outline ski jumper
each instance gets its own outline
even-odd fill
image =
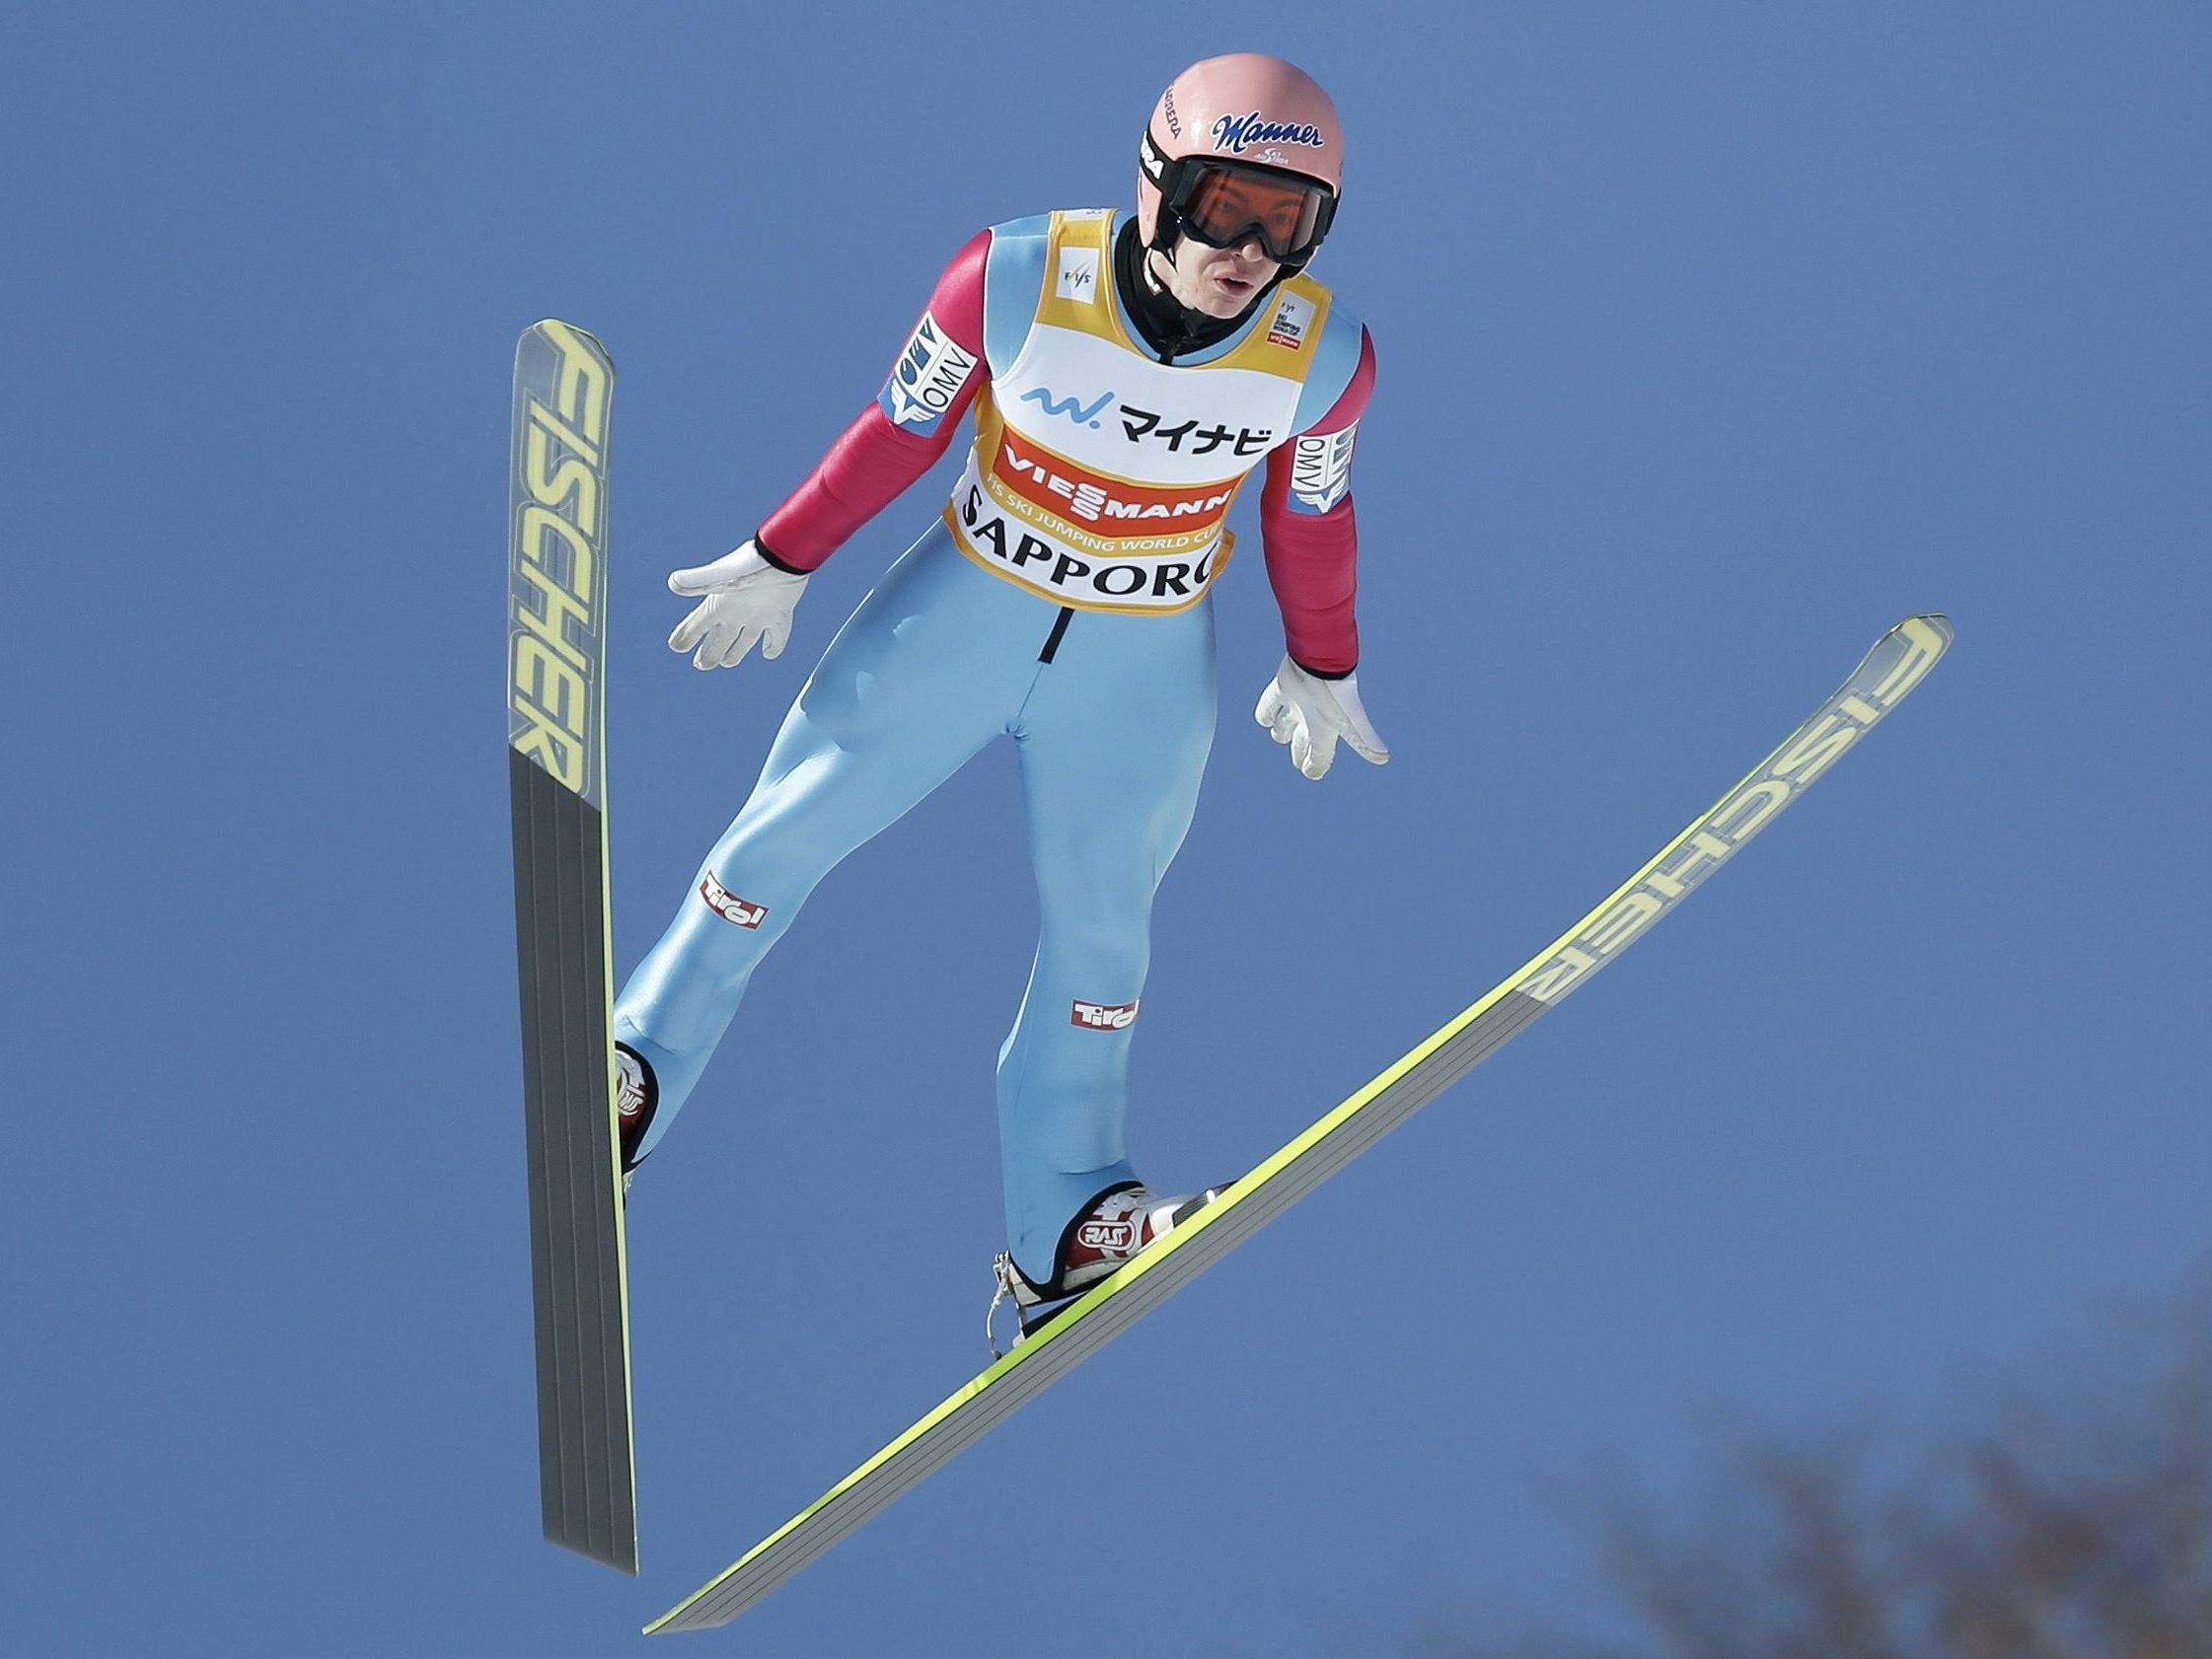
[[[1189,829],[1216,722],[1213,590],[1234,548],[1224,518],[1245,475],[1267,463],[1260,523],[1291,657],[1312,674],[1341,678],[1357,667],[1350,453],[1374,371],[1364,328],[1319,283],[1291,274],[1224,340],[1167,364],[1146,351],[1113,280],[1114,213],[1093,209],[1020,219],[978,235],[948,266],[883,389],[802,487],[763,524],[755,544],[773,564],[809,572],[943,454],[972,403],[977,436],[944,513],[890,568],[834,638],[785,718],[750,797],[697,873],[673,923],[627,981],[617,1004],[616,1034],[653,1065],[659,1104],[638,1155],[658,1144],[730,1022],[754,971],[829,869],[920,801],[996,736],[1012,738],[1019,759],[1042,926],[1032,975],[996,1071],[1009,1247],[1025,1274],[1043,1282],[1069,1220],[1105,1188],[1135,1179],[1124,1146],[1127,1066],[1146,975],[1152,896]]]

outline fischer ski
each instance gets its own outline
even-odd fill
[[[606,621],[607,445],[615,370],[593,335],[552,319],[526,329],[518,343],[514,381],[507,668],[517,929],[527,1130],[544,1535],[550,1541],[634,1575],[637,1563],[626,1251],[612,1043],[612,967],[609,929],[604,711]]]
[[[1943,656],[1954,634],[1945,616],[1910,616],[1881,639],[1830,699],[1744,779],[1550,946],[1114,1275],[1087,1291],[683,1603],[645,1627],[647,1633],[717,1626],[748,1608],[1357,1156],[1603,968],[1719,868],[1901,700]]]

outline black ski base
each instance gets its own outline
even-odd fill
[[[517,751],[510,750],[545,1537],[551,1542],[633,1574],[637,1569],[623,1228],[609,1079],[606,901],[600,812]]]

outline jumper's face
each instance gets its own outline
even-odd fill
[[[1220,320],[1236,316],[1250,304],[1255,294],[1279,273],[1281,266],[1266,255],[1256,235],[1231,248],[1217,249],[1185,236],[1177,241],[1172,261],[1157,252],[1150,255],[1151,268],[1180,304]]]

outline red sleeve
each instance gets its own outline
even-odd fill
[[[1350,384],[1318,423],[1269,455],[1260,513],[1266,568],[1284,618],[1288,653],[1296,665],[1323,679],[1342,679],[1355,671],[1360,655],[1355,612],[1357,530],[1349,477],[1353,430],[1368,402],[1376,364],[1370,337],[1363,327],[1361,354]]]
[[[984,230],[965,245],[946,267],[877,400],[854,419],[804,482],[762,525],[755,541],[771,562],[796,572],[811,572],[870,519],[925,473],[945,453],[978,387],[989,374],[984,351],[984,277],[991,233]]]

